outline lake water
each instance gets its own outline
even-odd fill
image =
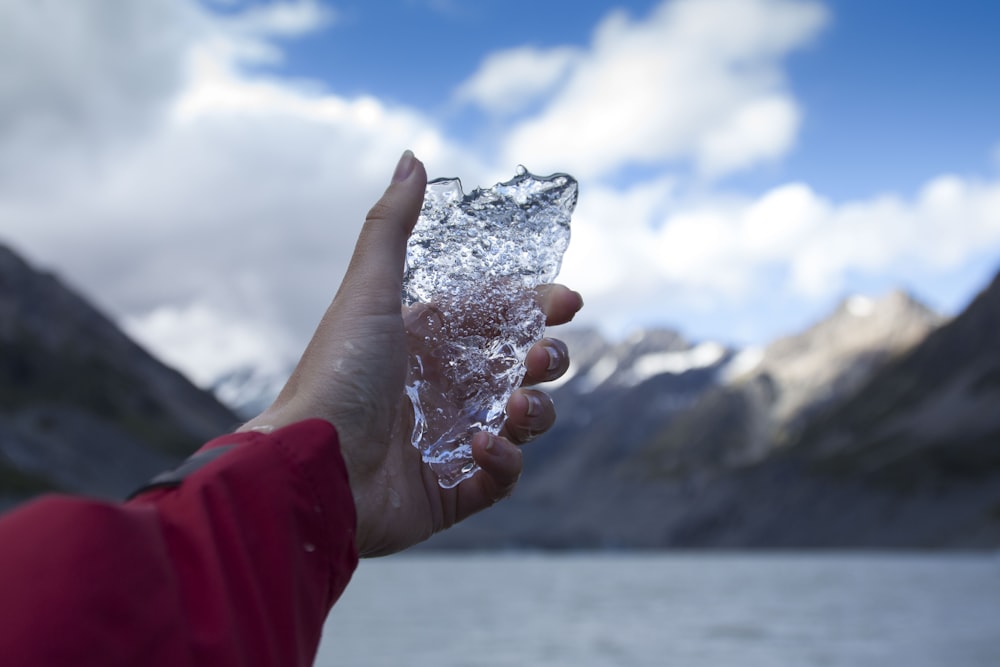
[[[679,553],[673,554],[590,554],[408,555],[363,562],[329,620],[316,664],[320,667],[422,665],[437,667],[561,666],[804,667],[995,667],[1000,666],[1000,555],[815,554]]]

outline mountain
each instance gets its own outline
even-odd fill
[[[934,332],[912,353],[883,368],[863,390],[813,421],[800,437],[799,447],[803,453],[843,472],[855,472],[890,478],[919,471],[918,479],[987,474],[1000,463],[1000,337],[1000,274],[958,318]]]
[[[641,465],[665,476],[691,466],[703,470],[714,465],[728,467],[748,464],[769,456],[773,450],[792,443],[807,423],[824,409],[855,393],[884,364],[908,351],[942,323],[941,317],[902,291],[895,291],[879,299],[857,296],[846,298],[830,316],[799,334],[778,339],[760,351],[744,350],[726,382],[702,395],[693,407],[669,423],[648,443]]]
[[[669,329],[646,330],[616,343],[586,328],[558,332],[573,352],[570,373],[550,387],[560,416],[556,426],[525,451],[526,471],[512,499],[434,538],[425,548],[900,547],[997,547],[1000,543],[1000,352],[995,333],[1000,325],[1000,276],[961,314],[947,323],[902,291],[877,299],[850,297],[820,323],[759,349],[736,349],[714,342],[694,342]],[[0,246],[0,506],[52,488],[115,498],[178,461],[204,441],[235,426],[240,419],[216,399],[152,357],[55,276],[35,270],[10,250]],[[229,400],[247,406],[264,404],[279,385],[278,375],[245,369],[222,379],[215,389]]]
[[[961,386],[985,387],[995,380],[988,342],[974,349],[1000,310],[988,299],[948,324],[912,298],[898,291],[877,300],[850,297],[826,319],[798,335],[783,338],[760,350],[726,350],[707,355],[708,344],[691,345],[675,335],[658,334],[659,348],[628,350],[643,337],[604,348],[587,332],[582,356],[573,335],[567,336],[576,367],[572,378],[552,392],[561,417],[555,428],[524,451],[526,471],[512,499],[433,539],[429,548],[568,547],[657,547],[968,546],[1000,543],[1000,536],[983,527],[1000,514],[1000,492],[991,473],[984,477],[977,501],[949,486],[949,499],[936,508],[932,496],[874,484],[864,466],[878,452],[887,452],[882,441],[865,439],[877,419],[903,410],[905,401],[884,404],[889,385],[912,401],[914,391],[950,406],[956,392],[941,377],[898,371],[912,365],[954,369],[960,347],[973,367],[982,367],[985,374],[963,379]],[[713,363],[662,364],[659,375],[636,372],[638,359],[712,359]],[[947,531],[948,523],[973,506],[977,537]],[[978,424],[988,420],[985,399],[965,404],[964,420]],[[990,466],[991,449],[973,446],[968,460]],[[922,471],[931,477],[942,459],[921,460]],[[940,428],[959,434],[958,422]],[[914,451],[929,451],[915,443]]]
[[[948,323],[905,292],[896,291],[877,299],[857,296],[846,298],[829,316],[804,331],[777,340],[762,348],[736,349],[713,342],[693,342],[669,329],[646,330],[616,343],[589,329],[558,330],[572,352],[571,371],[548,387],[560,416],[554,428],[525,450],[525,472],[512,499],[434,538],[423,548],[612,548],[995,547],[1000,545],[1000,411],[992,405],[1000,388],[1000,364],[995,340],[1000,310],[1000,289],[995,281],[963,314]],[[220,387],[249,405],[266,401],[276,385],[271,377],[247,371],[228,377]]]
[[[258,415],[273,402],[292,373],[295,364],[293,363],[280,370],[266,370],[249,365],[236,368],[221,375],[212,382],[210,389],[215,396],[244,420],[248,420]]]
[[[176,464],[204,441],[232,429],[240,420],[210,393],[195,387],[180,374],[162,364],[126,336],[112,322],[54,275],[35,270],[9,248],[0,246],[0,503],[7,504],[41,490],[58,489],[105,497],[121,497],[153,475]]]
[[[761,462],[723,477],[690,505],[691,512],[672,534],[673,542],[693,546],[833,547],[838,546],[930,548],[997,548],[1000,544],[1000,367],[1000,351],[995,334],[1000,323],[1000,275],[959,316],[934,331],[908,353],[883,364],[856,392],[814,414],[791,443]]]
[[[656,427],[689,409],[699,396],[716,385],[721,371],[733,357],[733,351],[717,343],[692,344],[675,331],[661,329],[637,332],[621,343],[609,343],[593,330],[569,331],[560,334],[571,351],[573,374],[550,391],[560,416],[552,430],[541,438],[542,445],[531,448],[532,465],[545,472],[537,476],[546,482],[533,490],[532,480],[526,480],[524,493],[529,496],[568,492],[583,479],[595,476],[602,478],[607,471],[616,469],[635,455],[639,446],[655,433]]]

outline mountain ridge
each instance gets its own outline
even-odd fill
[[[796,548],[827,547],[936,548],[1000,546],[1000,388],[1000,356],[993,338],[1000,322],[1000,275],[962,313],[946,322],[906,293],[846,298],[831,314],[810,327],[758,349],[738,349],[711,341],[691,341],[672,328],[643,330],[621,341],[608,341],[597,330],[571,329],[555,333],[571,347],[572,365],[566,376],[549,387],[560,415],[554,428],[525,450],[525,473],[512,498],[429,541],[427,549],[548,548]],[[177,461],[201,443],[236,426],[240,419],[214,397],[156,360],[56,276],[38,271],[0,244],[0,506],[52,489],[116,498]],[[230,395],[257,400],[281,382],[249,373],[231,376]]]
[[[204,441],[230,430],[240,420],[211,394],[192,385],[182,374],[160,362],[127,336],[112,321],[51,272],[39,272],[8,247],[0,244],[0,466],[8,472],[0,474],[0,496],[17,497],[18,489],[44,487],[106,497],[120,497],[152,475],[176,464]]]
[[[949,486],[943,499],[930,492],[879,485],[858,470],[830,471],[828,462],[804,455],[808,448],[800,444],[811,423],[852,399],[865,403],[866,389],[901,359],[936,355],[919,351],[934,332],[966,326],[967,314],[946,322],[906,294],[894,293],[864,304],[846,298],[832,314],[799,334],[780,339],[760,353],[758,362],[725,381],[709,386],[640,443],[631,443],[617,460],[610,455],[621,443],[612,441],[603,451],[605,465],[581,475],[575,467],[569,481],[547,459],[538,467],[533,450],[553,447],[572,460],[576,437],[586,444],[586,428],[557,427],[525,452],[526,472],[515,495],[504,504],[435,538],[428,548],[681,548],[981,547],[1000,545],[1000,477],[986,477],[976,488]],[[835,330],[854,332],[855,342],[832,347],[818,343]],[[782,369],[777,361],[791,356],[803,362],[804,373]],[[664,459],[664,434],[672,437],[666,463]],[[818,369],[810,357],[818,351],[825,360]],[[560,407],[566,397],[562,387],[553,393]],[[877,319],[879,303],[893,316]],[[830,387],[832,394],[816,393],[816,388]],[[821,378],[821,382],[798,382],[800,378]],[[871,326],[866,332],[856,329],[863,321]],[[591,421],[603,421],[602,415],[591,415]],[[793,394],[780,404],[782,392]],[[714,369],[725,376],[724,365]]]

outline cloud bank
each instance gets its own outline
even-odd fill
[[[588,305],[580,319],[619,334],[640,323],[680,324],[694,336],[719,335],[748,340],[775,334],[773,316],[809,307],[818,312],[865,277],[920,287],[1000,250],[1000,179],[928,173],[927,184],[916,194],[892,193],[857,201],[832,201],[806,183],[788,183],[752,196],[718,187],[720,177],[785,157],[807,116],[785,74],[787,56],[809,45],[831,20],[818,2],[785,0],[676,0],[662,2],[645,18],[612,11],[597,25],[588,43],[543,49],[528,45],[491,53],[469,80],[454,82],[454,100],[482,110],[498,128],[495,150],[473,149],[452,138],[448,128],[420,109],[337,93],[335,86],[278,77],[265,67],[282,59],[281,40],[337,27],[337,13],[314,1],[282,2],[218,15],[195,1],[48,3],[13,0],[0,4],[0,239],[68,277],[154,350],[203,384],[230,367],[249,363],[278,368],[300,351],[340,280],[363,216],[385,186],[400,151],[412,147],[434,174],[461,174],[466,184],[488,184],[522,162],[537,172],[568,170],[581,179],[581,199],[561,280],[584,293]],[[621,177],[637,167],[642,177]]]
[[[693,161],[700,172],[717,176],[783,155],[794,142],[801,114],[782,73],[782,58],[811,40],[826,21],[826,12],[818,3],[783,0],[679,0],[662,3],[645,19],[635,20],[620,10],[611,13],[596,27],[590,47],[580,55],[562,48],[543,52],[510,51],[492,56],[462,89],[477,91],[477,100],[518,100],[563,79],[540,112],[511,128],[503,153],[508,162],[522,161],[551,172],[569,163],[581,177],[600,177],[635,164],[660,166],[676,161]],[[496,110],[507,111],[505,102],[493,102]],[[514,85],[525,72],[522,89]]]

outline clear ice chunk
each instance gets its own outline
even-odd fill
[[[403,289],[403,298],[409,358],[406,392],[413,406],[412,444],[419,449],[443,488],[451,488],[478,471],[471,454],[471,437],[481,429],[497,435],[504,422],[506,403],[523,378],[526,352],[544,335],[545,316],[536,298],[536,287],[554,281],[570,239],[570,218],[577,201],[578,182],[566,173],[538,178],[520,167],[512,180],[466,195],[458,178],[429,181],[420,217],[408,243]]]

